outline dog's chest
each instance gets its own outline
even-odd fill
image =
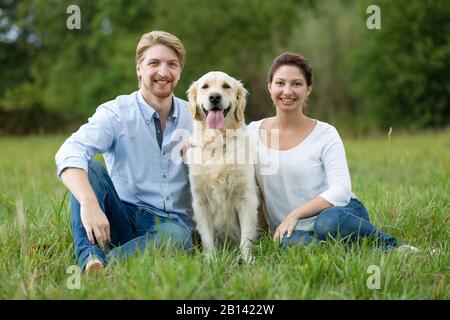
[[[208,166],[195,168],[191,168],[190,175],[191,173],[191,181],[195,181],[195,184],[200,188],[202,193],[217,195],[231,196],[242,195],[246,188],[246,173],[244,169],[239,166],[227,165],[223,166]]]
[[[247,187],[245,173],[238,168],[228,167],[221,167],[220,169],[211,167],[204,167],[196,173],[191,171],[190,174],[194,175],[192,181],[197,192],[202,195],[203,200],[211,215],[213,225],[217,233],[226,233],[233,238],[239,239],[239,225],[236,206],[240,203],[240,200],[245,193]]]

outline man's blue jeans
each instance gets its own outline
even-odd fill
[[[347,239],[353,241],[366,237],[375,241],[386,250],[392,249],[399,245],[398,241],[393,237],[382,232],[370,223],[368,212],[362,203],[356,199],[351,199],[348,205],[344,207],[340,207],[336,206],[328,208],[319,213],[314,223],[314,231],[310,231],[294,230],[290,238],[284,237],[282,243],[284,248],[294,245],[306,245],[319,240],[326,240],[330,238],[334,238]]]
[[[79,265],[83,269],[90,258],[96,257],[105,265],[112,260],[125,258],[139,251],[143,252],[147,246],[160,246],[164,244],[170,244],[188,251],[192,249],[193,243],[191,231],[176,217],[162,217],[143,208],[124,202],[120,199],[104,166],[94,159],[89,162],[88,175],[89,181],[99,202],[101,208],[109,221],[112,250],[107,254],[96,244],[91,244],[88,239],[86,231],[82,223],[80,213],[80,204],[72,194],[70,198],[71,219],[75,248],[75,252]]]

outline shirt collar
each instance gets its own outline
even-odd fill
[[[159,117],[155,109],[145,101],[140,91],[137,91],[137,98],[139,106],[143,115],[147,115],[150,119],[154,117]],[[176,120],[179,116],[179,106],[177,100],[173,94],[172,97],[172,106],[168,119],[171,120]]]

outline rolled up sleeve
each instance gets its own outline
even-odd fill
[[[344,146],[336,130],[333,139],[325,147],[323,151],[323,162],[326,176],[329,188],[319,195],[327,201],[335,206],[345,206],[349,203],[351,196],[351,182]]]
[[[115,129],[117,118],[113,111],[105,107],[100,106],[95,113],[86,124],[82,125],[77,132],[73,133],[62,145],[55,156],[56,166],[56,171],[58,178],[64,169],[69,167],[78,168],[88,171],[88,161],[98,153],[104,153],[108,151],[114,143]]]

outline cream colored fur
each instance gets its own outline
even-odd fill
[[[239,243],[242,259],[246,262],[251,262],[253,258],[251,246],[258,236],[258,208],[259,200],[253,164],[249,160],[252,155],[251,147],[244,120],[244,112],[246,100],[246,91],[240,82],[222,72],[209,72],[191,85],[188,91],[189,107],[194,119],[193,134],[190,141],[190,145],[186,152],[186,159],[189,166],[189,176],[193,201],[194,216],[201,239],[204,252],[208,259],[213,257],[218,243],[223,243],[226,239]],[[208,129],[206,116],[208,108],[213,108],[209,98],[212,93],[221,94],[221,107],[229,109],[225,117],[223,129],[218,130]],[[233,156],[235,160],[244,155],[248,157],[242,162],[232,161],[228,162],[224,160],[228,156]]]

